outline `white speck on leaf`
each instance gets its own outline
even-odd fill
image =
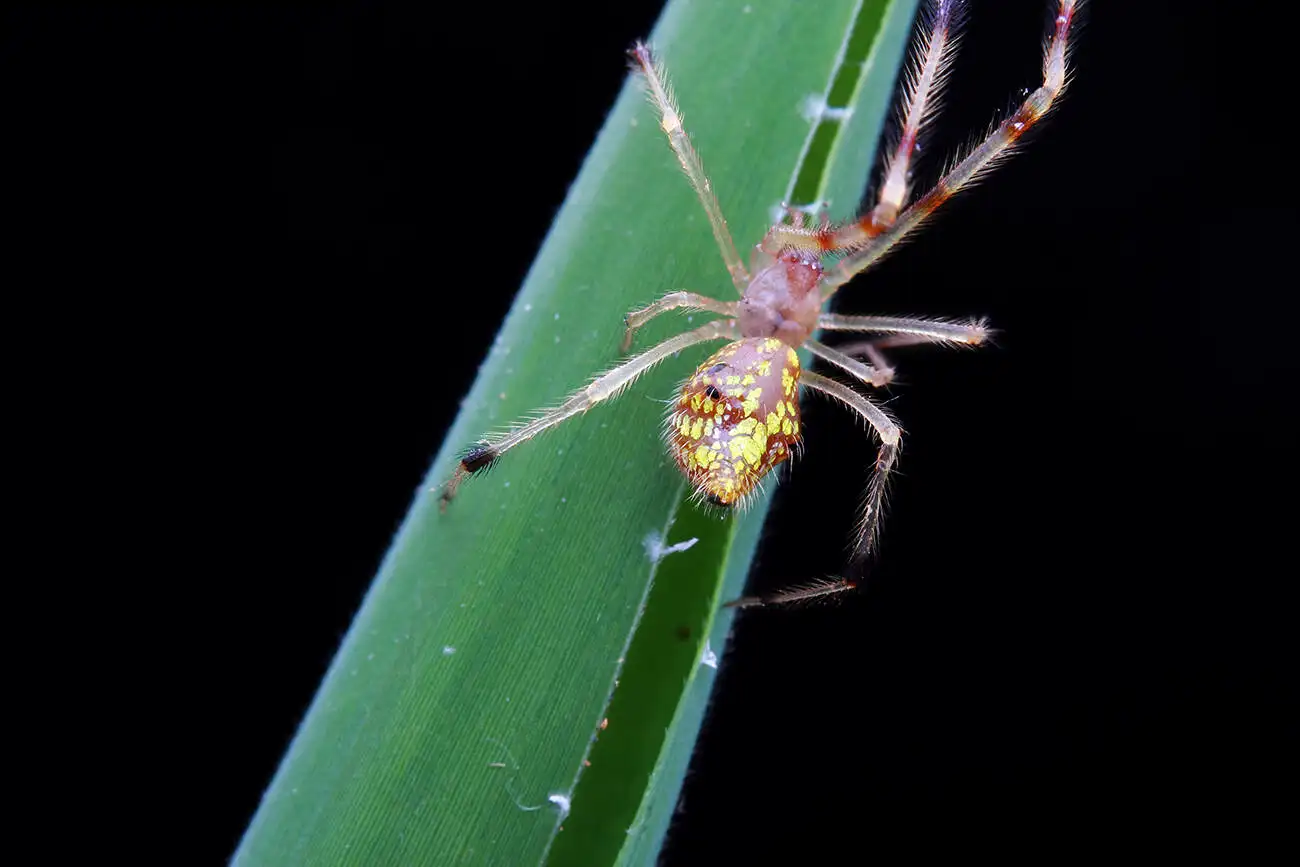
[[[449,656],[454,654],[457,650],[453,646],[447,645],[442,648],[442,652],[444,656]]]
[[[643,543],[648,559],[653,563],[657,563],[667,555],[687,550],[699,541],[696,537],[671,545],[665,545],[662,538],[657,531],[652,531],[643,538]]]
[[[718,661],[716,653],[712,649],[710,643],[706,640],[705,648],[701,660],[702,664],[716,670],[718,667]]]

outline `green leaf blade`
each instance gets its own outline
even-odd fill
[[[719,602],[741,591],[766,502],[737,523],[683,508],[684,484],[659,440],[664,400],[713,347],[698,347],[664,363],[622,396],[511,452],[485,476],[469,480],[444,515],[432,490],[448,476],[461,447],[563,397],[615,363],[624,313],[676,288],[735,297],[705,220],[636,84],[625,87],[600,134],[322,686],[234,858],[238,864],[331,863],[542,863],[644,863],[659,846],[712,681],[712,670],[699,663],[705,645],[721,654],[730,617],[716,617]],[[686,122],[742,251],[762,237],[774,205],[789,195],[811,128],[798,112],[807,95],[826,92],[853,22],[910,20],[915,0],[870,3],[836,0],[811,15],[799,5],[670,3],[653,37],[676,88]],[[832,148],[844,160],[817,175],[819,188],[850,212],[864,183],[880,118],[865,118],[850,143],[857,116]],[[697,537],[695,547],[653,564],[643,543],[654,532],[671,543]],[[643,330],[640,347],[683,329],[683,318],[669,315]],[[628,648],[654,578],[655,593],[636,633],[651,661],[637,667]],[[882,54],[883,88],[892,88],[894,68]],[[604,794],[598,776],[602,761],[615,775]],[[554,799],[573,798],[567,818]]]

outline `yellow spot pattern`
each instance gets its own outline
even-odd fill
[[[717,503],[732,504],[750,492],[767,472],[788,458],[799,437],[799,412],[796,393],[800,367],[795,352],[779,340],[768,338],[738,340],[715,353],[683,385],[667,427],[670,450],[681,469],[700,492]]]

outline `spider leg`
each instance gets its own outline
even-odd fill
[[[739,292],[743,293],[750,281],[750,276],[738,253],[720,206],[704,170],[702,162],[683,127],[681,116],[661,65],[655,59],[647,45],[638,42],[629,53],[644,75],[648,86],[648,94],[660,114],[661,127],[699,199],[707,215],[722,257],[733,282]]]
[[[897,456],[901,434],[899,426],[886,412],[868,399],[842,383],[805,370],[799,379],[803,385],[826,394],[844,403],[860,415],[879,435],[881,442],[874,471],[868,485],[853,558],[853,562],[860,562],[874,550],[888,476]],[[725,603],[724,607],[743,608],[806,601],[854,589],[858,585],[850,579],[838,578],[813,582],[768,594],[744,597]],[[873,372],[865,365],[815,341],[809,340],[804,343],[814,354],[840,366],[871,385]]]
[[[893,379],[896,372],[882,350],[934,343],[953,343],[973,346],[982,344],[988,337],[990,330],[983,320],[967,323],[954,323],[940,320],[871,316],[844,316],[833,314],[825,314],[819,318],[819,327],[828,330],[893,332],[889,336],[837,345],[834,349],[845,356],[865,356],[874,368],[888,375],[886,383]],[[834,359],[826,357],[835,364]]]
[[[738,310],[738,302],[723,302],[707,296],[685,291],[676,291],[665,295],[646,307],[632,312],[625,316],[626,331],[621,346],[621,351],[626,352],[631,346],[635,332],[654,317],[670,310],[682,308],[708,311],[730,317],[736,317]]]
[[[810,338],[803,344],[812,354],[845,370],[860,380],[877,388],[883,387],[894,379],[895,371],[886,365],[869,366],[851,357],[851,354],[836,348],[829,347],[816,340]]]
[[[1012,115],[998,125],[986,139],[952,167],[931,190],[900,214],[893,224],[840,261],[834,273],[827,273],[825,298],[884,256],[944,203],[1007,157],[1023,134],[1046,115],[1067,84],[1067,62],[1069,29],[1080,0],[1061,0],[1045,54],[1043,83],[1029,95]]]
[[[866,358],[872,365],[889,371],[892,376],[896,375],[896,369],[882,350],[930,343],[934,342],[928,338],[906,335],[869,340],[857,341],[836,345],[838,350],[851,357],[861,356]]]
[[[915,343],[946,343],[970,345],[979,345],[989,338],[991,330],[983,319],[961,324],[942,320],[900,317],[840,315],[827,313],[819,316],[817,325],[820,329],[833,331],[868,332],[890,333],[898,336],[890,341],[891,346],[911,345]]]
[[[654,365],[690,346],[711,340],[736,338],[735,319],[714,321],[666,340],[597,377],[587,386],[575,392],[559,406],[497,438],[478,442],[461,457],[450,479],[442,486],[441,505],[444,509],[466,477],[487,468],[506,452],[522,443],[605,400],[613,398]]]
[[[926,122],[935,114],[955,49],[964,0],[932,0],[921,13],[907,69],[901,128],[896,146],[885,162],[885,172],[876,206],[864,216],[837,226],[824,223],[812,229],[805,229],[801,220],[786,226],[774,226],[763,241],[764,250],[773,251],[787,246],[822,252],[857,249],[893,224],[909,193],[911,159],[917,149],[918,138]]]
[[[856,412],[876,431],[881,441],[874,471],[868,483],[854,549],[853,562],[860,562],[873,552],[877,540],[880,517],[883,507],[888,477],[897,458],[902,432],[900,427],[884,410],[856,391],[839,382],[806,370],[800,378],[804,386],[828,395],[840,401]],[[845,366],[846,370],[853,372],[853,368]],[[852,359],[842,359],[856,364]]]
[[[815,581],[772,593],[755,596],[746,596],[724,603],[723,608],[745,608],[807,601],[855,589],[858,585],[849,579],[839,578],[829,578],[823,580]]]
[[[907,74],[904,121],[897,146],[886,162],[885,173],[877,204],[869,214],[869,234],[877,234],[894,222],[907,197],[910,179],[910,164],[922,126],[936,111],[957,41],[956,32],[961,12],[961,0],[940,0],[929,13],[928,27],[924,20]]]

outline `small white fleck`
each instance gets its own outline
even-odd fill
[[[702,664],[716,670],[718,667],[718,660],[716,654],[711,648],[710,643],[706,639],[706,644],[701,661]]]
[[[563,455],[564,451],[563,449],[558,449],[557,451],[557,455]]]
[[[293,787],[291,790],[291,794],[295,794],[296,795],[299,791],[298,787]]]
[[[667,555],[687,550],[699,541],[697,537],[676,544],[664,546],[662,537],[655,530],[644,536],[643,544],[648,558],[652,563],[656,563]]]
[[[526,303],[523,308],[525,312],[528,312],[532,310],[532,307],[531,303]]]
[[[693,322],[693,315],[688,315],[687,318],[687,322],[689,323]]]
[[[567,499],[566,497],[562,497],[561,500],[562,503],[567,503]]]
[[[509,481],[505,481],[503,487],[508,488],[510,487],[510,483]]]
[[[449,656],[454,654],[457,650],[453,646],[447,645],[442,648],[442,652],[444,656]]]
[[[558,334],[554,337],[554,341],[557,345],[561,342],[561,338]]]
[[[752,11],[752,6],[747,4],[742,9],[742,14],[750,14]]]
[[[808,122],[815,122],[820,120],[827,106],[825,99],[822,94],[810,94],[804,98],[801,107],[801,114]]]
[[[368,660],[373,660],[375,655],[374,653],[370,653],[367,657]]]
[[[557,311],[554,315],[554,320],[558,321],[560,319],[560,315]]]
[[[630,122],[631,127],[635,127],[639,125],[639,122],[637,118],[633,117]]]
[[[1018,131],[1022,130],[1024,126],[1023,122],[1016,121],[1011,125]]]
[[[566,795],[559,793],[554,793],[548,796],[548,801],[556,805],[560,813],[562,819],[569,814],[571,806],[571,799]]]

